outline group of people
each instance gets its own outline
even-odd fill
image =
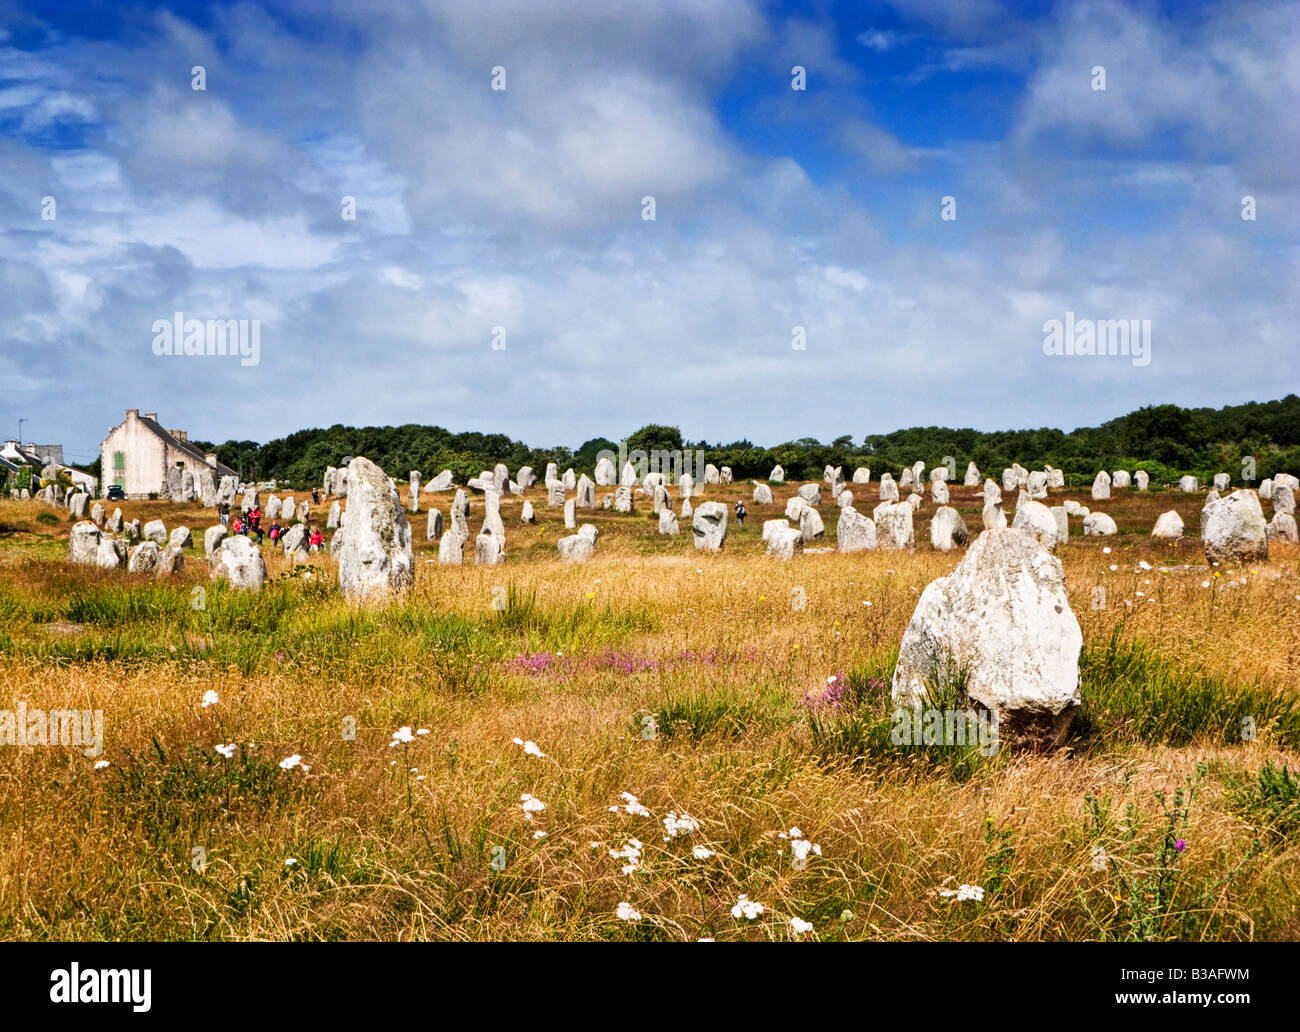
[[[278,519],[272,521],[269,528],[263,528],[263,514],[257,505],[249,510],[239,510],[232,514],[230,504],[223,502],[217,507],[221,525],[229,528],[233,534],[242,534],[250,538],[256,537],[257,543],[261,547],[265,537],[269,537],[272,545],[278,547],[282,537],[288,528],[282,527]],[[309,529],[308,542],[309,551],[313,553],[319,552],[324,547],[324,538],[319,528],[313,525]],[[316,499],[316,491],[312,497]]]

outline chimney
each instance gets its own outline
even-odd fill
[[[157,419],[157,412],[151,413],[146,413],[144,418],[156,421]]]
[[[187,441],[187,432],[180,429],[169,429],[168,433],[173,437],[179,441]]]
[[[139,415],[139,409],[126,409],[126,417],[128,421],[134,419],[138,419]]]
[[[218,456],[214,453],[207,453],[205,456],[205,462],[210,466],[215,467],[218,461]]]

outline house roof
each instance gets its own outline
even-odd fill
[[[150,431],[159,437],[168,445],[175,448],[190,457],[197,463],[201,465],[208,465],[206,454],[187,441],[183,441],[168,432],[155,420],[141,416],[137,420]],[[214,464],[217,474],[223,476],[236,474],[234,470],[218,461]]]

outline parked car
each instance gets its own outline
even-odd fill
[[[118,485],[113,485],[108,488],[106,496],[106,500],[113,501],[122,501],[126,500],[126,494],[123,488]]]

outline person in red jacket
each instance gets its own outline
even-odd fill
[[[277,521],[274,520],[269,530],[269,536],[273,546],[278,545],[282,531],[277,519]]]
[[[309,543],[310,552],[318,552],[323,544],[323,536],[318,528],[313,527],[310,534]]]
[[[232,528],[233,534],[238,535],[242,533],[242,523],[240,514],[233,517]]]

